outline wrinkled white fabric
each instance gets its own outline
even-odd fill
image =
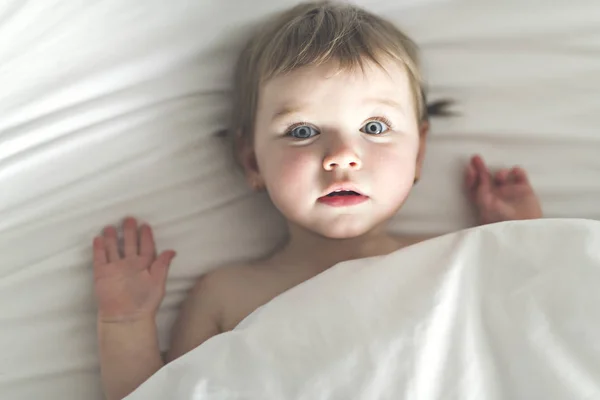
[[[600,223],[582,220],[543,220],[539,221],[498,224],[449,235],[383,256],[344,262],[281,295],[246,318],[234,331],[216,336],[161,370],[126,400],[175,399],[340,399],[416,399],[421,400],[516,399],[600,399]]]
[[[159,249],[175,249],[178,255],[170,271],[167,292],[157,319],[162,350],[168,347],[170,328],[188,291],[198,277],[210,269],[266,254],[284,235],[284,223],[264,195],[251,194],[229,155],[229,144],[211,134],[227,125],[232,66],[250,27],[269,14],[295,4],[300,0],[0,0],[0,399],[25,400],[102,399],[98,364],[91,266],[91,241],[105,224],[116,224],[127,214],[153,224]],[[474,222],[462,190],[462,170],[470,154],[480,152],[493,167],[519,164],[526,168],[548,216],[600,219],[600,112],[600,0],[551,1],[545,0],[356,0],[359,4],[396,22],[421,45],[431,100],[449,97],[456,99],[457,117],[433,121],[422,178],[390,227],[396,232],[437,234],[469,227]]]

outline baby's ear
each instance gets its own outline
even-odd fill
[[[420,139],[421,141],[425,140],[429,132],[430,128],[430,122],[426,120],[422,121],[421,122],[419,128],[419,133]]]
[[[415,182],[419,180],[421,176],[421,172],[425,154],[426,146],[426,141],[429,131],[430,127],[430,123],[425,120],[420,122],[419,129],[419,147],[417,155],[415,173]]]
[[[244,135],[242,131],[237,131],[234,138],[235,144],[235,151],[238,163],[240,164],[244,171],[247,183],[254,191],[258,191],[264,188],[264,183],[260,173],[255,153],[252,139]]]

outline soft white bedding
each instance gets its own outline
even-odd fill
[[[600,222],[577,220],[539,220],[532,222],[503,223],[448,235],[384,256],[343,262],[279,296],[249,316],[234,330],[217,336],[162,369],[126,399],[130,400],[189,399],[203,400],[248,399],[274,400],[285,399],[371,400],[398,399],[438,400],[495,399],[527,400],[532,399],[563,400],[600,398],[600,308],[600,293],[597,288],[600,277]]]
[[[116,223],[128,213],[155,224],[159,246],[175,248],[179,253],[170,276],[167,295],[158,320],[163,347],[178,305],[195,278],[210,268],[235,260],[260,255],[283,236],[283,224],[264,196],[251,196],[234,170],[225,145],[211,134],[226,124],[228,79],[236,52],[248,26],[262,16],[295,3],[291,0],[223,1],[155,0],[106,0],[95,2],[68,0],[31,1],[7,0],[0,1],[0,350],[0,399],[100,399],[90,267],[90,241],[105,223]],[[470,153],[479,151],[494,165],[519,163],[528,169],[549,217],[599,218],[600,118],[600,4],[595,0],[579,0],[554,6],[544,1],[506,1],[360,0],[362,4],[402,25],[422,46],[433,99],[448,96],[457,99],[462,116],[434,124],[423,179],[392,226],[393,230],[420,233],[441,233],[466,227],[472,222],[460,188],[462,166]]]

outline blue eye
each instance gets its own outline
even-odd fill
[[[289,133],[289,135],[295,138],[300,139],[307,139],[312,137],[318,134],[319,132],[315,129],[312,127],[308,125],[301,125],[292,129]]]
[[[384,123],[380,121],[370,121],[365,124],[363,128],[365,133],[370,134],[376,135],[381,134],[385,132],[389,129],[389,126]]]

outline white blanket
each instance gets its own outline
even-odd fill
[[[512,399],[600,399],[600,300],[600,223],[582,220],[542,220],[540,221],[498,224],[446,236],[384,256],[344,262],[283,294],[250,315],[232,332],[218,335],[160,371],[130,396],[127,400],[170,399],[341,399],[420,399]]]

